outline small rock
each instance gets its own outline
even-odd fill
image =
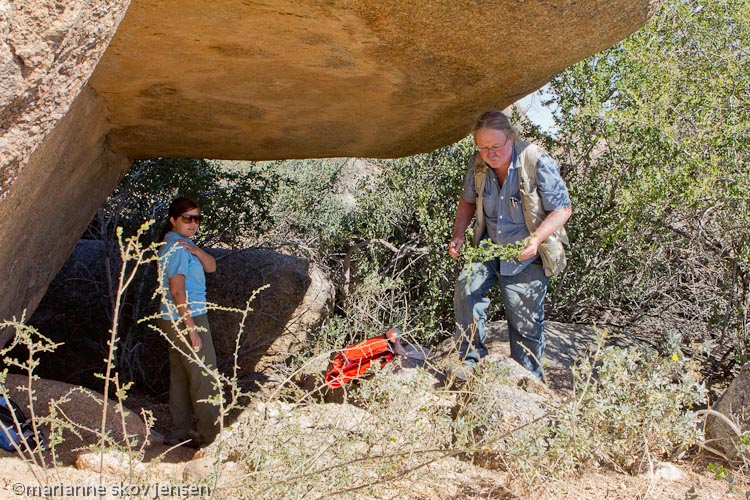
[[[183,470],[183,480],[187,482],[193,482],[208,479],[217,474],[219,474],[223,482],[230,481],[237,476],[236,472],[238,471],[236,463],[230,461],[218,463],[215,456],[201,456],[190,461]]]
[[[650,471],[643,474],[643,476],[652,479],[658,479],[670,481],[676,481],[681,479],[685,476],[684,472],[672,463],[657,462]]]
[[[742,434],[750,429],[750,388],[750,363],[744,365],[723,395],[718,400],[712,409],[722,414],[735,423]],[[706,443],[731,459],[738,458],[739,445],[737,441],[737,432],[722,419],[714,415],[708,415],[706,419],[705,436]]]
[[[105,450],[102,460],[102,454],[98,452],[85,452],[78,455],[74,463],[75,467],[80,470],[84,470],[96,472],[103,472],[115,474],[125,474],[134,468],[139,471],[144,470],[145,466],[136,458],[124,452],[113,450]]]

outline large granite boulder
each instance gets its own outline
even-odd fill
[[[89,83],[108,102],[113,128],[108,138],[112,149],[132,156],[198,156],[208,158],[278,159],[340,156],[393,157],[429,151],[465,136],[476,113],[488,107],[504,107],[535,90],[565,67],[616,42],[639,28],[652,12],[653,2],[645,0],[555,2],[465,1],[441,2],[406,2],[402,0],[333,0],[325,3],[288,0],[259,3],[222,0],[203,2],[134,0]]]
[[[87,1],[26,0],[0,3],[0,124],[0,148],[3,152],[0,171],[0,198],[5,199],[9,193],[8,188],[19,180],[32,154],[70,109],[73,102],[81,92],[107,47],[128,7],[129,0]],[[56,170],[49,164],[46,172],[51,174]],[[82,117],[78,117],[79,125],[86,120]]]
[[[303,259],[260,249],[247,249],[242,251],[220,250],[211,250],[217,260],[217,272],[207,275],[208,299],[222,306],[243,309],[253,292],[265,286],[250,304],[252,310],[240,327],[241,314],[217,310],[209,311],[209,319],[220,368],[230,369],[235,348],[239,342],[238,361],[241,375],[250,371],[262,372],[282,361],[305,345],[309,328],[321,320],[333,300],[334,288],[332,284],[317,266]]]
[[[127,170],[133,158],[177,156],[246,160],[345,156],[392,157],[431,150],[465,136],[476,113],[489,107],[504,107],[536,89],[567,66],[622,39],[645,23],[656,7],[655,0],[551,2],[470,1],[430,2],[335,0],[324,2],[275,1],[269,2],[152,0],[32,0],[0,4],[0,118],[0,220],[0,269],[5,279],[0,284],[0,320],[36,307],[97,208]],[[0,331],[0,345],[10,335]]]
[[[104,400],[102,394],[85,388],[53,380],[39,379],[32,383],[35,400],[33,406],[35,417],[49,417],[53,410],[62,427],[62,441],[55,449],[57,459],[67,465],[72,464],[81,447],[99,444]],[[116,400],[110,399],[107,406],[106,431],[107,435],[106,446],[126,446],[126,439],[133,451],[152,441],[142,416],[137,415],[124,406],[120,406]],[[27,377],[23,375],[8,374],[5,385],[9,395],[21,408],[27,416],[31,416]],[[49,430],[48,425],[42,426]],[[109,396],[113,395],[112,388]]]
[[[209,311],[209,319],[220,368],[231,372],[236,339],[239,332],[239,373],[260,372],[281,361],[304,345],[308,329],[320,320],[333,298],[333,286],[318,268],[306,260],[263,249],[246,249],[237,251],[209,249],[217,259],[217,272],[207,275],[207,293],[210,301],[221,306],[243,309],[254,290],[267,285],[250,304],[251,310],[240,330],[241,314],[220,309]],[[55,280],[29,322],[41,332],[57,342],[65,342],[54,353],[45,355],[39,369],[43,376],[98,388],[99,381],[93,375],[103,370],[103,358],[111,324],[108,307],[105,248],[101,241],[81,240]],[[159,392],[165,390],[168,379],[166,341],[153,331],[129,337],[125,335],[118,352],[121,356],[119,366],[152,390]],[[135,284],[127,298],[126,314],[135,309],[140,310],[139,317],[155,311],[158,304],[151,301],[156,282],[154,268],[144,277],[142,285]],[[116,252],[110,259],[110,270],[116,282],[119,257]]]
[[[21,2],[0,2],[0,171],[0,270],[4,278],[0,284],[0,320],[9,319],[37,306],[47,287],[63,264],[98,207],[111,192],[133,162],[126,155],[113,153],[105,142],[109,127],[105,100],[85,85],[108,45],[128,5],[127,0],[85,2],[81,1],[29,0]],[[11,332],[0,330],[0,345],[4,344]]]
[[[738,459],[740,447],[737,429],[741,433],[750,432],[750,363],[744,365],[725,392],[716,402],[713,406],[713,410],[723,415],[734,424],[734,428],[721,418],[711,414],[707,414],[705,429],[705,441],[708,446],[718,451],[731,459]],[[747,449],[743,449],[743,453],[747,453]]]

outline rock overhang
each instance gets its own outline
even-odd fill
[[[465,136],[475,115],[485,108],[506,106],[538,88],[564,68],[620,40],[643,25],[654,9],[652,0],[525,2],[518,1],[288,0],[261,1],[133,0],[118,30],[88,84],[106,101],[112,128],[108,138],[112,150],[136,158],[160,156],[261,160],[324,157],[397,157],[435,149]]]

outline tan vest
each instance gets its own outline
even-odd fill
[[[541,198],[537,191],[536,176],[538,159],[544,152],[539,146],[525,142],[520,141],[515,143],[515,147],[521,167],[519,171],[519,181],[522,205],[526,227],[530,233],[534,232],[546,217]],[[562,272],[566,266],[566,258],[563,244],[570,245],[565,229],[562,227],[540,244],[539,253],[542,259],[544,269],[547,276],[554,276]],[[477,195],[476,202],[476,218],[473,235],[473,242],[476,247],[486,233],[486,224],[483,207],[483,193],[488,167],[479,154],[475,155],[474,162],[474,171],[475,187]]]

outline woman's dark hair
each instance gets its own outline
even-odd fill
[[[171,231],[174,228],[169,218],[176,218],[189,211],[196,208],[200,208],[196,201],[186,197],[178,197],[172,201],[169,207],[167,219],[160,233],[157,241],[162,242],[167,233]]]

